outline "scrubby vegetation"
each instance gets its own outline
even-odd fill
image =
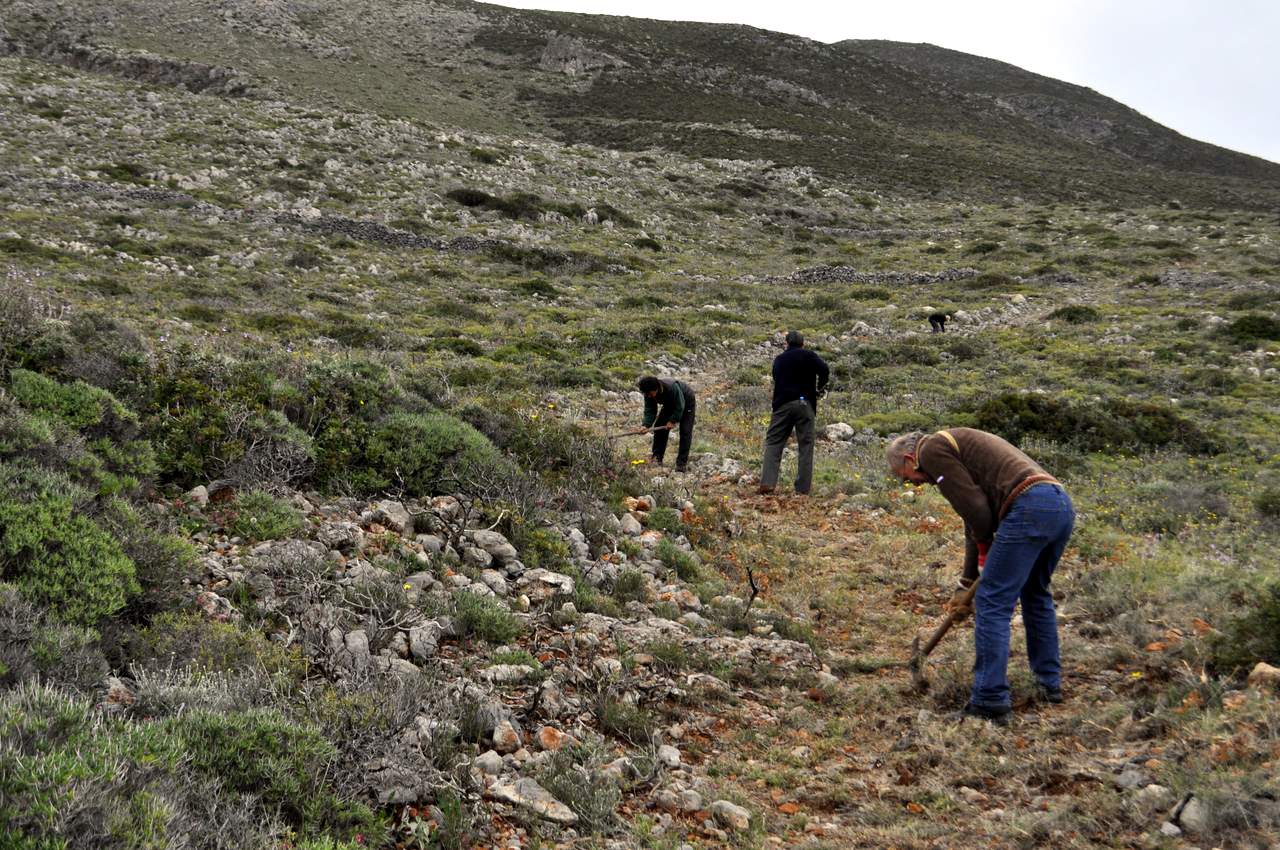
[[[522,103],[553,116],[561,138],[613,142],[615,150],[514,132],[489,107],[508,102],[477,83],[408,89],[386,56],[386,82],[350,109],[293,100],[299,89],[239,98],[130,78],[109,62],[94,74],[31,57],[0,57],[1,148],[0,321],[0,764],[0,824],[32,848],[52,834],[71,847],[453,847],[565,838],[530,808],[484,796],[496,779],[534,778],[577,819],[578,839],[655,847],[833,840],[868,846],[1157,844],[1189,794],[1210,810],[1196,841],[1225,847],[1258,844],[1275,831],[1275,694],[1245,681],[1257,662],[1278,664],[1276,547],[1280,534],[1276,225],[1264,179],[1098,170],[1064,203],[1055,173],[1074,172],[1075,143],[1044,169],[1011,169],[995,189],[974,149],[882,157],[895,144],[823,145],[826,168],[806,164],[834,124],[792,126],[793,111],[835,96],[819,78],[795,90],[766,74],[792,118],[742,122],[724,95],[606,72],[572,93],[540,63],[547,40],[492,24],[464,48],[501,54],[457,73],[530,78]],[[1078,527],[1054,585],[1062,603],[1068,702],[1037,707],[1023,662],[1013,664],[1019,724],[1008,734],[946,719],[965,700],[972,640],[961,627],[936,651],[931,694],[915,697],[898,662],[949,594],[963,530],[937,494],[885,479],[881,438],[909,429],[982,426],[1015,441],[1064,481],[1078,508]],[[851,425],[819,443],[815,494],[808,500],[753,496],[750,478],[769,411],[768,368],[778,330],[799,326],[834,370],[819,422]],[[649,466],[645,438],[619,438],[640,416],[633,381],[648,372],[687,378],[700,394],[691,474]],[[417,92],[439,112],[378,113],[392,90]],[[327,44],[299,45],[285,74],[319,74]],[[1114,784],[1130,770],[1172,797],[1158,806]],[[740,33],[724,45],[721,63],[767,61]],[[750,809],[745,831],[706,810],[732,800]],[[322,76],[340,101],[359,61]],[[609,45],[618,33],[587,24],[574,37]],[[951,314],[945,335],[928,332],[932,310]],[[597,121],[625,106],[643,121]],[[6,20],[6,39],[36,37]],[[208,48],[231,61],[239,41]],[[1020,164],[1016,138],[998,156]]]

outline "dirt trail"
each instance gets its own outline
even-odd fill
[[[739,688],[736,699],[699,706],[688,721],[702,754],[702,768],[762,815],[759,837],[765,846],[912,847],[1032,846],[1051,841],[1082,847],[1113,843],[1100,813],[1117,809],[1111,777],[1126,762],[1159,756],[1159,747],[1140,744],[1120,750],[1099,718],[1123,698],[1111,686],[1119,674],[1099,675],[1072,659],[1073,614],[1068,600],[1061,613],[1069,700],[1062,706],[1032,704],[1019,620],[1015,619],[1010,674],[1015,690],[1015,719],[1010,730],[958,717],[970,680],[972,622],[961,624],[941,643],[928,667],[931,692],[917,693],[905,664],[913,636],[937,624],[962,560],[962,526],[940,500],[925,511],[884,510],[849,504],[847,497],[756,496],[752,487],[715,477],[683,482],[710,503],[730,506],[732,523],[772,557],[762,601],[808,622],[830,672],[806,692],[762,681]],[[714,407],[734,385],[731,375],[745,366],[766,366],[778,347],[766,343],[702,352],[690,358],[688,370],[667,372],[689,379],[712,409],[709,425],[715,426]],[[1039,301],[1033,310],[1008,310],[1002,324],[1026,323],[1054,308]],[[905,492],[889,494],[890,501],[919,498]],[[739,457],[750,471],[757,458]],[[1092,834],[1079,828],[1094,823]]]

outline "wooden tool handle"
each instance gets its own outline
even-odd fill
[[[949,614],[934,632],[919,654],[923,657],[927,657],[960,617],[954,611]],[[962,603],[968,605],[972,603],[978,586],[978,581],[976,579],[961,598]]]

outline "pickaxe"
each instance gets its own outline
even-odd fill
[[[912,656],[908,664],[915,687],[920,691],[928,690],[928,682],[924,674],[924,668],[928,656],[955,623],[967,616],[960,614],[959,610],[969,608],[972,604],[979,582],[975,580],[956,604],[922,647],[919,634],[914,639],[912,645]]]

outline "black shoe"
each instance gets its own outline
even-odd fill
[[[687,473],[687,466],[682,465],[678,465],[673,469],[677,473]]]
[[[1009,706],[983,706],[969,702],[963,709],[962,715],[986,720],[998,726],[1008,726],[1011,720],[1012,710]]]
[[[1061,704],[1064,699],[1063,694],[1060,688],[1053,688],[1038,684],[1035,686],[1034,698],[1036,701],[1054,704]]]

